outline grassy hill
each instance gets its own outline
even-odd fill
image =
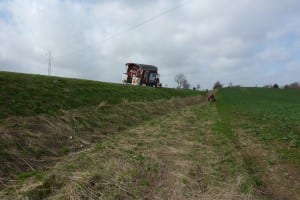
[[[56,114],[63,110],[68,110],[85,106],[96,105],[105,102],[109,104],[117,104],[123,101],[137,102],[146,101],[152,101],[160,99],[169,99],[173,97],[185,97],[199,94],[200,93],[190,90],[179,91],[173,89],[161,88],[157,89],[153,88],[139,87],[134,87],[126,85],[108,83],[86,80],[54,77],[5,72],[0,72],[0,120],[12,116],[31,116],[43,113],[52,114]]]
[[[225,88],[216,92],[217,102],[208,103],[202,93],[191,91],[180,91],[172,89],[137,87],[91,81],[9,73],[1,73],[1,111],[3,111],[0,122],[0,199],[177,199],[299,199],[300,177],[300,148],[299,144],[300,130],[300,94],[298,90],[288,90],[257,88]]]
[[[153,88],[107,83],[85,80],[54,77],[14,73],[0,72],[0,162],[0,184],[2,179],[7,180],[17,178],[19,173],[28,171],[41,169],[61,157],[87,148],[95,143],[145,121],[191,104],[199,102],[191,96],[199,96],[200,92],[188,90],[179,91],[179,90],[163,88]]]

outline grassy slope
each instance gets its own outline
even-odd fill
[[[249,177],[247,171],[244,167],[243,161],[231,140],[225,136],[227,132],[224,128],[214,105],[199,104],[170,112],[165,115],[138,125],[119,134],[98,142],[86,151],[67,157],[52,168],[45,171],[25,174],[19,177],[16,188],[11,188],[5,191],[2,197],[29,197],[29,199],[42,199],[48,197],[52,199],[182,199],[261,199],[261,196],[256,194],[254,189],[255,185]]]
[[[176,97],[199,96],[200,92],[190,91],[180,91],[172,89],[137,87],[83,80],[13,73],[0,72],[0,162],[0,181],[18,177],[18,173],[47,166],[50,160],[56,159],[69,153],[73,153],[88,147],[94,142],[99,141],[129,127],[133,126],[154,117],[160,116],[175,109],[181,108],[187,104],[194,102],[193,97],[189,97],[185,100],[173,98]]]
[[[12,116],[31,116],[43,113],[52,114],[56,114],[63,110],[67,110],[77,108],[84,106],[96,105],[102,102],[106,102],[110,104],[117,104],[125,100],[130,101],[151,101],[161,99],[168,99],[172,97],[184,97],[199,94],[199,92],[195,92],[190,90],[180,91],[172,89],[162,88],[157,89],[151,88],[126,86],[119,84],[106,83],[94,81],[76,79],[53,77],[15,73],[4,72],[0,72],[0,120]]]
[[[217,106],[224,123],[234,131],[229,136],[241,152],[247,165],[249,173],[253,174],[253,178],[262,191],[264,191],[274,198],[285,199],[296,199],[300,189],[299,177],[300,161],[300,92],[297,90],[286,90],[259,88],[227,88],[219,91]]]
[[[54,199],[82,198],[129,199],[151,198],[198,199],[257,199],[269,196],[273,199],[296,199],[299,188],[299,114],[299,91],[250,88],[233,88],[221,90],[217,97],[218,115],[214,105],[195,106],[179,111],[187,105],[199,104],[198,99],[182,100],[154,100],[158,99],[199,94],[192,91],[182,91],[137,87],[126,87],[121,85],[60,78],[6,73],[2,73],[0,80],[5,80],[10,76],[19,78],[14,81],[7,81],[2,96],[6,96],[6,101],[1,101],[1,109],[6,113],[2,117],[0,150],[2,163],[9,164],[0,171],[9,169],[12,162],[19,165],[15,171],[21,172],[31,170],[26,161],[38,170],[17,175],[10,174],[17,180],[0,193],[0,197],[11,197],[17,195],[28,196],[32,199],[39,199],[50,196]],[[52,169],[46,170],[37,166],[48,156],[52,158],[58,156],[66,156]],[[28,107],[28,103],[45,105],[48,101],[52,107],[38,106],[38,110]],[[74,153],[85,147],[91,147],[80,153]],[[79,94],[86,98],[74,99]],[[111,95],[114,90],[123,92]],[[22,106],[14,106],[13,100]],[[139,100],[152,102],[129,102]],[[12,117],[12,115],[25,116],[31,117]],[[52,102],[48,95],[57,100]],[[43,90],[38,90],[38,85],[42,86]],[[49,137],[44,138],[45,131]],[[47,115],[36,115],[44,112]],[[9,110],[15,108],[14,113]]]

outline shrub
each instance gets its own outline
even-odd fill
[[[223,88],[223,85],[218,81],[214,84],[213,89],[218,89]]]

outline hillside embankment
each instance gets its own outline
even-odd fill
[[[225,88],[216,93],[217,101],[209,103],[201,92],[128,86],[73,79],[67,79],[29,75],[9,74],[10,79],[0,74],[0,82],[7,84],[7,88],[2,86],[1,95],[6,97],[7,101],[1,101],[0,110],[4,113],[0,117],[0,199],[229,199],[299,199],[300,188],[299,165],[300,145],[300,117],[299,92],[295,90],[284,90],[253,88]],[[53,97],[56,101],[50,101],[49,96]],[[27,84],[22,85],[20,79]]]
[[[264,195],[257,192],[255,184],[244,165],[243,158],[237,150],[234,143],[226,135],[226,131],[214,104],[207,104],[202,96],[195,99],[181,99],[174,102],[170,101],[165,104],[161,101],[156,104],[157,108],[163,108],[174,105],[175,109],[169,108],[168,112],[140,123],[135,124],[128,129],[118,130],[118,134],[114,134],[100,140],[96,140],[84,151],[66,155],[49,168],[29,173],[23,173],[14,184],[8,185],[0,194],[2,198],[20,199],[24,198],[33,199],[264,199]]]
[[[133,102],[153,101],[163,99],[168,99],[176,97],[185,97],[199,95],[200,91],[184,90],[178,90],[167,88],[135,87],[130,85],[126,85],[88,80],[77,79],[48,76],[25,74],[5,72],[0,72],[0,120],[8,117],[17,116],[34,116],[40,114],[54,115],[70,109],[76,109],[87,106],[96,106],[103,102],[113,105],[121,103],[124,101]]]
[[[189,100],[182,101],[181,97],[186,97],[200,95],[200,92],[188,91],[181,91],[165,88],[159,88],[159,89],[109,83],[86,80],[5,72],[0,72],[0,160],[1,164],[0,169],[0,185],[4,186],[7,182],[15,179],[19,173],[30,170],[36,170],[60,158],[61,156],[87,148],[92,143],[100,140],[128,127],[133,126],[146,120],[162,115],[171,110],[182,107],[185,103],[189,104]]]

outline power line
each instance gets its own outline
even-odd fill
[[[102,42],[105,42],[110,40],[118,36],[136,29],[155,20],[174,11],[190,3],[191,3],[192,0],[186,0],[181,3],[162,12],[147,19],[128,28],[121,31],[107,36]],[[85,49],[81,49],[80,52],[86,49],[88,48],[83,48]],[[57,56],[60,57],[64,57],[62,56]],[[73,51],[73,53],[75,52],[77,51]]]
[[[189,1],[184,1],[183,3],[179,4],[174,7],[168,9],[160,13],[145,20],[137,24],[130,27],[129,28],[119,32],[107,37],[107,38],[103,40],[105,41],[109,40],[124,33],[126,33],[138,28],[159,18],[167,14],[184,6],[189,3],[191,3],[191,0],[187,0]]]

